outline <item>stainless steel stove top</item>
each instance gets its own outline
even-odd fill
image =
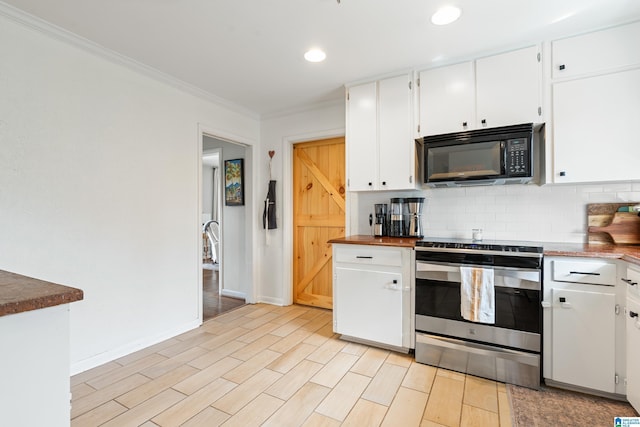
[[[485,241],[475,242],[470,240],[460,239],[442,239],[427,238],[416,241],[416,250],[450,252],[456,252],[473,253],[477,252],[492,253],[500,253],[505,255],[512,254],[532,254],[541,255],[543,252],[543,247],[531,242],[501,241]]]

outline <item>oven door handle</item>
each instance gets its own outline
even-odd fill
[[[499,267],[475,265],[465,265],[464,266],[479,268],[493,269],[496,276],[511,277],[535,282],[540,280],[540,270],[503,267]],[[451,273],[460,273],[461,264],[449,264],[445,263],[439,264],[434,264],[417,261],[416,264],[416,273],[444,272]]]

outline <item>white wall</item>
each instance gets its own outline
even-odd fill
[[[272,149],[275,153],[272,162],[272,179],[276,180],[276,208],[278,229],[265,231],[262,226],[262,215],[257,215],[259,233],[257,243],[259,250],[261,273],[259,283],[258,300],[280,305],[291,304],[292,268],[292,200],[291,196],[292,166],[292,143],[344,135],[345,121],[344,103],[340,102],[318,107],[310,110],[288,115],[263,119],[261,127],[261,151],[255,153],[259,169],[257,182],[256,199],[262,204],[267,195],[269,176],[269,162],[268,151]],[[261,214],[263,205],[259,204]]]
[[[247,204],[252,200],[247,192],[247,182],[251,182],[251,165],[247,163],[246,155],[247,147],[222,141],[207,136],[203,137],[203,150],[222,148],[222,156],[220,162],[220,177],[224,188],[224,160],[244,158],[245,206],[227,206],[224,201],[224,193],[222,197],[221,236],[222,284],[222,291],[223,295],[241,298],[246,298],[250,290],[250,277],[249,272],[252,267],[252,263],[246,240],[247,234],[246,222]]]
[[[200,323],[199,288],[199,266],[201,238],[198,183],[201,164],[199,124],[250,141],[259,141],[259,124],[256,119],[189,94],[127,67],[0,16],[0,237],[0,268],[84,289],[85,300],[71,305],[71,354],[72,372],[83,370],[191,328]]]

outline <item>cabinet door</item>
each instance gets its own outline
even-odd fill
[[[552,325],[552,380],[611,393],[615,392],[615,293],[594,292],[553,288],[552,292],[553,302]],[[562,297],[565,302],[561,302]]]
[[[376,174],[378,169],[377,160],[377,87],[376,81],[348,88],[347,115],[348,123],[346,145],[348,186],[349,190],[354,191],[372,190],[377,179]]]
[[[409,74],[379,81],[378,111],[379,131],[379,161],[378,188],[382,190],[388,190],[411,189],[415,188],[415,141],[412,135],[412,110],[411,106],[412,98],[411,78]]]
[[[640,179],[640,169],[637,162],[640,157],[640,145],[635,137],[640,110],[640,69],[627,71],[553,84],[553,121],[554,183],[569,183],[603,181],[634,180]]]
[[[554,79],[559,78],[570,77],[640,64],[640,50],[637,43],[640,38],[640,22],[634,23],[552,42],[552,75]]]
[[[538,46],[531,47],[489,57],[478,59],[476,63],[477,127],[492,127],[525,123],[536,123],[544,121],[539,116],[541,68],[538,58]]]
[[[640,314],[640,303],[636,300],[631,298],[627,298],[626,331],[626,373],[627,384],[626,397],[637,412],[640,408],[640,363],[638,363],[638,358],[640,354],[640,317],[637,316]]]
[[[424,71],[419,74],[420,81],[419,98],[420,135],[422,136],[461,131],[473,128],[475,120],[475,90],[473,61]]]
[[[402,297],[404,290],[401,272],[394,273],[382,271],[366,270],[354,268],[335,267],[334,298],[335,332],[349,336],[400,347],[403,345],[403,315],[409,315],[403,312]]]

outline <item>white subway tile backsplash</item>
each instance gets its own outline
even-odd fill
[[[617,183],[607,184],[603,186],[603,191],[606,192],[630,191],[631,191],[632,184],[630,182],[628,183]]]
[[[640,200],[640,191],[629,191],[627,192],[618,192],[616,196],[622,202],[639,202]]]
[[[483,228],[484,240],[513,240],[580,243],[587,240],[586,207],[588,203],[640,202],[640,183],[617,183],[610,184],[566,185],[514,185],[441,189],[426,189],[422,191],[404,192],[351,193],[349,200],[354,200],[353,206],[357,206],[358,212],[352,213],[351,218],[359,218],[350,224],[349,234],[369,234],[370,230],[365,219],[375,203],[389,203],[391,197],[425,197],[423,222],[426,237],[471,239],[471,228]]]

